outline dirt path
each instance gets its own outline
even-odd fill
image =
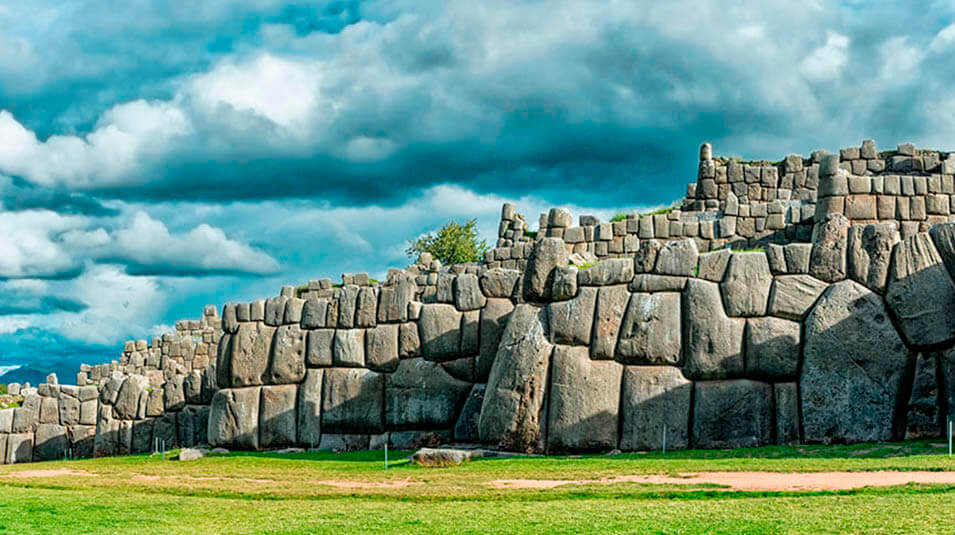
[[[0,478],[30,478],[53,477],[76,476],[95,477],[97,474],[85,471],[62,469],[55,469],[51,470],[24,470],[13,472],[0,476]]]
[[[538,480],[518,479],[489,481],[486,485],[499,489],[550,489],[567,485],[631,483],[692,485],[699,484],[713,484],[725,486],[724,490],[753,491],[845,490],[871,486],[893,486],[914,483],[955,484],[955,472],[907,471],[873,471],[869,472],[825,472],[803,473],[755,472],[701,472],[677,476],[657,475],[640,475],[620,476],[590,480]]]

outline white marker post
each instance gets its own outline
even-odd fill
[[[388,468],[388,450],[387,439],[384,443],[384,469],[387,470]]]
[[[948,431],[949,453],[949,457],[951,458],[953,454],[953,446],[952,442],[953,436],[953,421],[949,416],[948,423]]]

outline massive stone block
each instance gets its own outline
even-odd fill
[[[626,285],[601,287],[598,292],[591,347],[591,356],[595,359],[613,359],[623,318],[630,296]]]
[[[765,315],[773,278],[766,255],[761,252],[750,252],[746,253],[735,253],[731,256],[725,276],[721,286],[723,301],[726,312],[729,316],[740,316],[749,317]]]
[[[800,355],[800,323],[773,317],[763,317],[747,319],[746,338],[746,368],[748,377],[774,380],[796,378]]]
[[[527,262],[523,279],[524,298],[528,301],[535,302],[548,301],[550,297],[550,284],[554,268],[567,265],[568,261],[568,253],[562,240],[558,238],[548,237],[536,241]]]
[[[545,327],[547,323],[546,310],[526,303],[515,307],[504,333],[488,381],[479,423],[479,433],[483,442],[518,451],[535,450],[539,448],[542,436],[542,415],[546,393],[548,369],[553,345],[549,343]]]
[[[931,438],[942,436],[946,417],[941,409],[943,401],[943,396],[939,389],[939,378],[937,372],[939,368],[938,355],[934,353],[922,353],[917,356],[914,377],[910,396],[908,401],[905,436],[905,440],[911,440]]]
[[[927,347],[946,343],[955,338],[955,286],[928,233],[918,233],[902,241],[895,247],[886,295],[886,301],[897,321],[903,335],[909,344],[918,347]]]
[[[617,445],[618,415],[621,379],[623,366],[612,361],[591,361],[586,347],[558,346],[553,349],[550,400],[547,440],[548,449],[557,451],[572,450],[613,450]]]
[[[489,298],[487,304],[481,311],[479,333],[480,338],[478,355],[475,361],[474,370],[475,380],[482,382],[487,381],[503,332],[514,307],[513,303],[509,299],[499,298]]]
[[[33,394],[24,396],[21,406],[14,409],[14,413],[12,427],[12,433],[17,434],[32,433],[38,423],[41,403],[40,396]]]
[[[698,257],[698,251],[695,240],[690,239],[668,242],[664,244],[657,254],[654,270],[654,272],[663,275],[690,276],[694,275],[697,267]]]
[[[59,422],[63,425],[75,425],[79,424],[81,406],[80,402],[77,398],[61,395],[59,402]]]
[[[148,379],[140,375],[130,375],[120,388],[114,408],[119,419],[128,420],[136,419],[139,412],[140,398],[149,386]],[[179,380],[181,385],[182,378],[180,375]]]
[[[675,292],[662,292],[653,294],[637,293],[632,294],[623,320],[616,351],[616,359],[625,364],[678,364],[681,356],[681,295]]]
[[[684,349],[684,374],[691,379],[722,379],[742,376],[744,370],[743,347],[743,334],[746,320],[728,318],[723,310],[718,286],[714,283],[690,278],[684,296],[684,326],[685,330]]]
[[[490,298],[509,298],[519,296],[518,289],[522,274],[519,270],[495,268],[485,271],[481,274],[479,282],[484,295]]]
[[[407,359],[401,361],[397,370],[386,379],[385,390],[386,405],[385,414],[385,421],[389,429],[412,429],[416,430],[439,429],[450,429],[454,426],[457,413],[471,390],[472,385],[451,377],[440,364],[420,359]]]
[[[791,445],[800,443],[800,426],[799,413],[798,384],[794,382],[788,383],[777,383],[773,385],[776,414],[776,443],[780,445]]]
[[[164,407],[166,411],[171,411],[180,410],[185,404],[184,381],[183,376],[178,374],[171,377],[165,384],[163,388]],[[148,405],[148,397],[147,402]]]
[[[803,319],[818,298],[829,285],[809,275],[786,275],[775,278],[769,304],[769,313],[775,316],[798,321]]]
[[[943,224],[937,224],[930,227],[929,233],[938,252],[953,279],[955,279],[955,223],[947,223]]]
[[[297,444],[313,448],[320,443],[321,435],[322,399],[323,379],[324,371],[320,369],[309,369],[306,374],[305,380],[299,387],[297,413],[298,422],[297,427]]]
[[[288,385],[262,386],[259,420],[259,446],[263,448],[270,448],[290,445],[296,443],[297,433],[297,421],[296,406],[298,385],[290,384]]]
[[[49,423],[42,423],[38,425],[35,433],[33,454],[36,461],[56,460],[63,459],[70,445],[66,427],[57,424]]]
[[[437,361],[451,360],[459,357],[461,334],[461,323],[462,313],[456,310],[454,306],[446,304],[427,304],[422,307],[419,325],[422,356],[427,359]]]
[[[548,305],[548,315],[550,322],[550,332],[555,343],[570,345],[586,345],[590,343],[591,339],[598,288],[584,287],[579,290],[577,297],[571,300],[552,303]]]
[[[399,328],[397,324],[381,324],[372,329],[368,329],[365,334],[365,344],[366,366],[372,370],[388,372],[392,372],[397,368],[399,356],[398,347],[398,332]]]
[[[225,389],[220,390],[213,396],[210,412],[208,434],[208,441],[211,446],[254,450],[259,448],[259,429],[258,431],[261,387],[245,387],[247,388]]]
[[[620,258],[618,259],[605,259],[590,267],[579,271],[578,274],[578,284],[581,286],[602,286],[623,284],[627,284],[633,279],[634,273],[634,264],[632,260],[628,258]]]
[[[455,300],[455,304],[458,310],[467,311],[480,309],[485,305],[486,299],[481,291],[477,275],[469,273],[462,273],[455,278],[453,287]]]
[[[374,327],[376,325],[378,302],[378,293],[376,287],[364,286],[359,289],[356,300],[355,327],[364,328]]]
[[[825,292],[807,318],[805,324],[804,360],[800,377],[801,400],[805,441],[835,443],[889,440],[894,437],[894,416],[898,407],[902,379],[912,357],[889,320],[888,312],[878,295],[853,281],[843,281],[832,286]]]
[[[7,443],[5,460],[5,464],[11,464],[29,462],[33,461],[33,445],[34,433],[15,433],[7,436]]]
[[[813,247],[811,252],[809,273],[819,279],[828,282],[836,282],[845,278],[847,273],[846,264],[848,233],[850,222],[843,215],[836,213],[829,213],[824,221],[817,221],[813,231]]]
[[[330,368],[325,371],[323,382],[324,389],[322,423],[323,432],[342,433],[381,433],[383,425],[384,399],[384,375],[366,369],[346,368]]]
[[[335,333],[335,329],[316,329],[308,331],[306,338],[306,362],[309,367],[327,367],[332,365],[333,361],[333,344]]]
[[[892,221],[862,226],[858,225],[851,227],[848,232],[848,242],[847,257],[849,277],[875,291],[882,293],[885,287],[893,249],[900,239],[896,224]]]
[[[296,323],[279,327],[275,332],[268,374],[270,384],[285,384],[298,383],[304,378],[306,366],[306,348],[305,339],[306,333]]]
[[[232,339],[232,355],[229,363],[230,367],[231,385],[236,387],[262,384],[268,367],[271,343],[276,329],[261,323],[242,323]]]
[[[412,277],[403,274],[398,276],[393,285],[388,286],[384,286],[380,289],[378,309],[378,323],[393,322],[404,322],[408,320],[408,304],[413,301],[416,288],[416,285]]]
[[[771,444],[773,431],[773,388],[771,384],[742,379],[725,381],[702,381],[695,384],[692,446],[700,448],[729,448],[756,447]]]
[[[217,346],[215,368],[215,379],[217,388],[226,388],[231,386],[231,360],[233,349],[232,344],[233,334],[225,333],[222,337]],[[235,329],[238,330],[238,324]]]
[[[133,421],[132,432],[132,437],[130,447],[131,453],[135,454],[151,452],[153,444],[154,419],[150,418],[146,419]]]
[[[620,413],[622,418],[620,444],[620,449],[625,451],[648,450],[662,449],[665,426],[667,448],[682,449],[688,447],[689,435],[689,423],[692,383],[684,377],[679,368],[668,366],[626,366],[623,374]]]
[[[462,407],[453,431],[453,437],[456,442],[463,443],[475,443],[480,440],[479,427],[480,414],[485,394],[486,384],[479,383],[472,386],[472,388]]]
[[[341,328],[335,331],[333,346],[333,365],[343,367],[365,367],[364,339],[365,329],[343,329]]]

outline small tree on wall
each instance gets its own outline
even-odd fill
[[[416,260],[424,253],[429,253],[444,264],[455,264],[480,261],[489,247],[485,240],[480,240],[476,228],[476,218],[462,224],[451,220],[436,232],[428,233],[414,240],[409,240],[409,246],[406,251],[409,257]]]

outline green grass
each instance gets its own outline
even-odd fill
[[[628,216],[626,213],[620,212],[616,214],[610,219],[610,222],[617,222],[624,221],[626,220]]]
[[[765,252],[764,248],[759,247],[755,247],[753,248],[749,248],[731,249],[732,254],[733,253],[742,253],[761,252]]]
[[[912,485],[833,492],[735,492],[712,485],[574,484],[548,490],[491,488],[487,483],[496,479],[561,479],[588,480],[630,474],[676,474],[711,470],[792,472],[842,470],[955,470],[944,445],[925,442],[876,445],[780,447],[737,450],[684,451],[613,455],[567,456],[479,460],[455,467],[423,469],[399,457],[409,452],[393,452],[389,469],[384,471],[382,452],[277,454],[237,453],[182,462],[135,456],[0,467],[0,533],[135,533],[139,534],[246,533],[473,533],[676,533],[681,534],[714,533],[950,533],[955,531],[955,485]],[[67,469],[94,475],[10,478],[3,476],[15,471]],[[339,489],[329,483],[343,481],[365,485]]]
[[[588,269],[596,265],[597,265],[598,261],[591,261],[593,262],[588,262],[578,266],[578,270],[581,271]]]
[[[538,232],[536,231],[524,230],[523,235],[523,236],[528,238],[535,239],[537,238]]]
[[[301,298],[303,294],[304,294],[309,291],[309,288],[307,284],[295,287],[295,296],[299,298]]]

